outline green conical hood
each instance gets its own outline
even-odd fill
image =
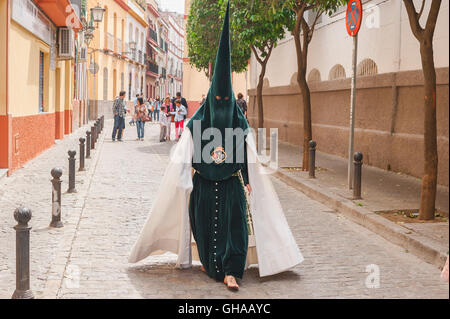
[[[223,180],[230,177],[233,173],[242,168],[242,163],[235,160],[236,154],[239,153],[244,144],[244,139],[235,138],[231,146],[225,143],[226,131],[227,128],[235,129],[240,128],[244,131],[249,127],[247,120],[236,102],[232,86],[231,69],[230,28],[230,4],[228,2],[218,49],[216,59],[212,81],[205,101],[190,120],[187,126],[193,135],[194,143],[194,158],[193,167],[204,177],[211,180]],[[202,157],[200,162],[195,161],[195,154],[200,154],[204,152],[204,148],[208,148],[208,152],[223,146],[228,161],[219,163],[207,161]],[[222,137],[219,141],[212,136],[208,139],[203,139],[195,133],[199,131],[203,134],[204,130],[211,128],[217,129],[221,132]],[[199,129],[194,125],[200,125]]]
[[[214,70],[211,86],[210,92],[214,94],[214,97],[220,96],[222,99],[226,97],[231,98],[233,95],[232,83],[231,74],[231,64],[230,41],[230,27],[229,16],[230,6],[228,2],[225,16],[220,39],[218,51],[217,52]]]

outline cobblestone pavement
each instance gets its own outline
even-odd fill
[[[54,146],[24,165],[24,167],[14,172],[11,177],[0,178],[0,298],[10,298],[15,288],[15,232],[13,228],[17,223],[14,219],[13,213],[16,208],[22,205],[32,209],[32,218],[29,224],[32,228],[30,236],[31,281],[32,289],[37,297],[43,290],[48,280],[51,266],[57,263],[61,265],[65,264],[64,260],[56,260],[57,251],[69,249],[70,240],[77,218],[82,208],[81,203],[86,195],[89,180],[95,167],[94,163],[99,155],[97,150],[93,150],[91,154],[92,159],[86,160],[86,171],[76,173],[77,193],[70,194],[66,193],[68,186],[68,150],[77,150],[77,159],[79,155],[79,137],[85,137],[86,131],[90,125],[86,125],[62,140],[58,140]],[[50,170],[55,167],[59,167],[63,170],[62,181],[62,217],[65,227],[57,229],[49,227],[51,219],[51,180]],[[78,159],[76,165],[77,170],[79,166]]]
[[[6,191],[10,204],[6,207],[1,206],[2,222],[0,226],[2,244],[0,248],[0,297],[9,298],[14,288],[14,236],[12,216],[13,207],[21,200],[20,192],[33,193],[34,211],[32,241],[32,288],[37,297],[48,298],[306,298],[449,298],[448,284],[441,281],[439,270],[368,230],[355,224],[276,179],[273,180],[289,223],[306,260],[291,271],[260,279],[256,268],[246,270],[239,293],[228,292],[223,283],[215,282],[202,273],[198,262],[189,270],[174,270],[175,255],[169,254],[149,258],[137,264],[127,264],[127,257],[146,219],[162,178],[172,143],[158,143],[159,126],[151,123],[146,126],[147,139],[143,142],[135,141],[135,128],[127,126],[124,143],[111,142],[109,136],[112,122],[107,122],[105,129],[107,138],[96,152],[99,158],[93,159],[83,185],[73,199],[74,208],[66,215],[65,228],[56,231],[45,228],[50,220],[44,219],[49,216],[46,194],[34,194],[31,190],[39,187],[26,182],[31,178],[39,179],[33,173],[39,165],[23,169],[14,177],[16,182],[7,178]],[[367,288],[366,282],[376,286],[377,280],[368,282],[379,271],[379,288]],[[66,206],[71,204],[68,193],[63,199]],[[42,159],[49,157],[53,149],[43,154]],[[45,222],[38,221],[40,214]],[[375,271],[370,277],[368,271]]]

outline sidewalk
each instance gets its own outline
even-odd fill
[[[9,177],[0,177],[0,298],[10,298],[15,289],[15,244],[16,244],[14,227],[17,223],[13,216],[14,210],[22,205],[31,209],[32,217],[29,224],[32,228],[30,234],[30,269],[32,288],[36,298],[41,298],[43,289],[53,282],[55,288],[60,286],[60,277],[66,266],[66,258],[77,227],[79,217],[100,151],[101,141],[103,134],[99,137],[98,145],[95,150],[91,150],[91,159],[87,159],[85,163],[86,170],[78,173],[79,161],[79,137],[86,137],[86,131],[90,129],[94,122],[79,128],[62,140],[56,141],[55,145],[28,162]],[[60,228],[50,228],[52,204],[51,200],[52,194],[50,170],[55,167],[63,169],[62,182],[62,204],[61,213],[64,226]],[[68,150],[76,150],[76,185],[77,193],[68,194]]]
[[[393,222],[375,213],[381,211],[415,209],[419,209],[421,183],[420,179],[405,175],[363,165],[362,176],[362,200],[352,200],[352,191],[347,188],[347,160],[340,157],[323,153],[316,151],[316,179],[310,179],[307,172],[292,168],[301,166],[302,153],[300,148],[286,143],[280,143],[278,148],[279,152],[279,169],[275,175],[289,184],[302,191],[312,198],[342,213],[354,221],[368,228],[394,243],[410,251],[428,262],[441,267],[445,261],[449,248],[449,226],[448,222],[449,202],[449,188],[438,185],[436,208],[446,215],[446,222],[432,223],[411,223]]]

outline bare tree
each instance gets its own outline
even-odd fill
[[[436,73],[434,64],[433,45],[433,38],[437,19],[441,4],[441,0],[432,0],[430,9],[424,28],[420,24],[420,19],[423,13],[426,0],[422,0],[420,11],[417,12],[412,0],[403,0],[407,11],[410,25],[412,32],[420,44],[420,50],[423,74],[424,76],[424,174],[422,180],[419,219],[429,220],[434,219],[435,211],[435,204],[437,185],[438,162],[437,143],[436,99]]]

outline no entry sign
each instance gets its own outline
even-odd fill
[[[350,0],[348,3],[346,14],[346,26],[348,34],[353,37],[357,34],[359,30],[361,25],[363,12],[362,9],[362,5],[361,0]]]

